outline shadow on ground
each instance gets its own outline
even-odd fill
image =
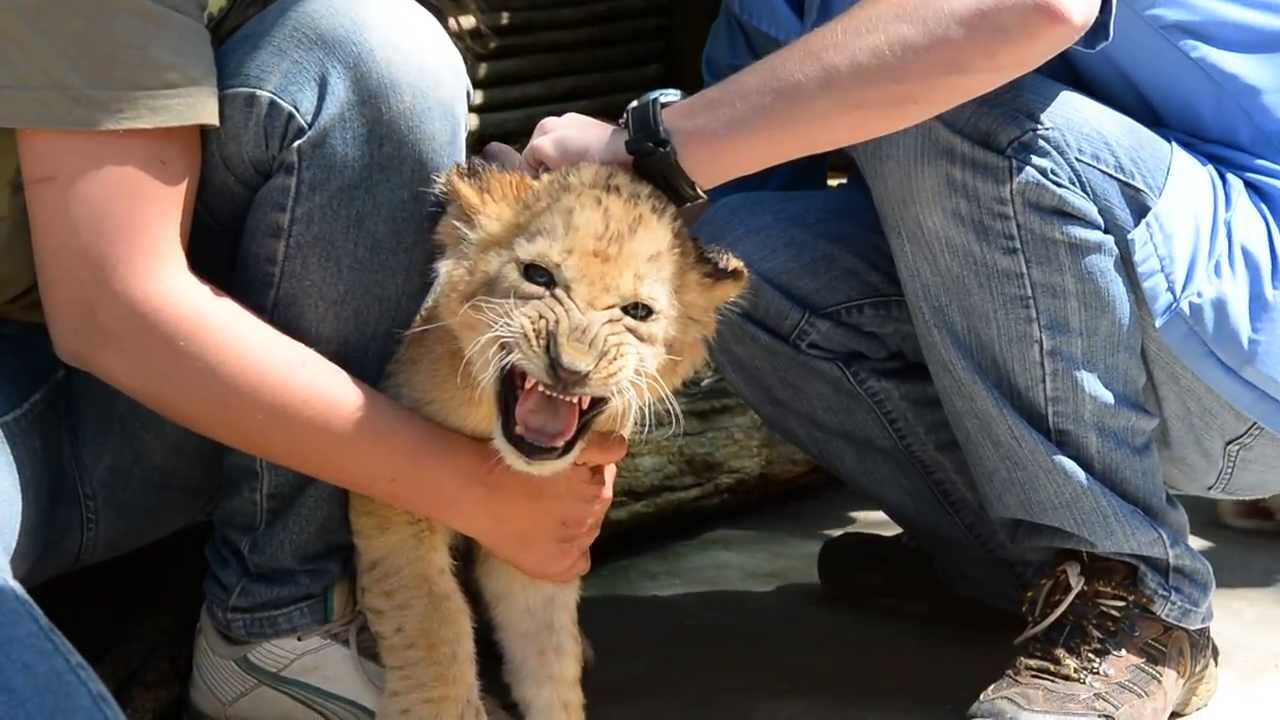
[[[131,554],[64,576],[35,589],[32,594],[45,611],[92,665],[133,720],[177,720],[180,716],[180,700],[190,669],[193,634],[202,598],[204,528],[193,528]]]
[[[1212,502],[1198,498],[1183,500],[1192,519],[1195,535],[1204,541],[1200,551],[1213,563],[1217,585],[1221,589],[1277,588],[1280,584],[1280,534],[1270,537],[1224,527],[1215,521],[1215,508]]]
[[[661,596],[594,596],[584,605],[583,620],[599,661],[586,680],[592,710],[598,717],[622,720],[660,718],[802,718],[813,720],[828,718],[959,718],[970,701],[1000,669],[1007,656],[1007,643],[993,640],[988,630],[950,626],[923,627],[854,612],[823,600],[816,584],[792,584],[765,591],[711,591]]]
[[[600,549],[598,566],[587,583],[581,618],[598,660],[586,679],[592,717],[607,720],[697,719],[702,720],[929,720],[961,717],[974,696],[1000,672],[1018,628],[975,623],[967,617],[939,617],[924,625],[835,605],[818,591],[814,558],[823,539],[850,527],[872,532],[893,532],[894,524],[843,489],[829,488],[761,511],[678,528],[657,538],[618,537]],[[203,531],[195,530],[135,554],[50,583],[35,593],[50,614],[95,666],[135,720],[174,720],[189,666],[191,634],[200,601]],[[1216,526],[1211,502],[1188,501],[1198,545],[1213,562],[1220,582],[1214,631],[1222,650],[1224,672],[1218,698],[1194,720],[1247,720],[1272,717],[1274,688],[1280,679],[1280,538],[1239,533]]]

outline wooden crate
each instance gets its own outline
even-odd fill
[[[719,5],[713,0],[480,0],[480,15],[455,14],[445,19],[468,52],[468,67],[475,89],[469,114],[469,142],[474,150],[495,139],[518,145],[526,141],[537,121],[549,115],[576,112],[614,120],[633,97],[656,87],[673,86],[692,91],[700,87],[699,60],[706,33]]]

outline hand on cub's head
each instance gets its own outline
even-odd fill
[[[522,155],[522,167],[532,174],[536,175],[584,162],[591,162],[628,168],[632,166],[631,158],[625,149],[625,133],[619,126],[577,113],[569,113],[564,115],[547,117],[540,121],[534,130]],[[508,157],[506,151],[501,151],[504,157]]]

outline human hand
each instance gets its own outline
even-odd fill
[[[599,535],[604,517],[612,501],[617,462],[626,455],[627,441],[620,435],[591,434],[587,437],[574,465],[562,472],[552,476],[533,476],[512,470],[504,464],[476,485],[481,495],[471,503],[474,527],[464,530],[490,552],[530,576],[555,582],[569,582],[587,573],[590,568],[589,547]]]
[[[525,168],[535,174],[550,170],[554,170],[581,162],[593,162],[630,167],[631,159],[625,148],[625,133],[622,128],[581,114],[571,113],[562,116],[545,118],[538,123],[522,155]]]
[[[506,169],[524,169],[524,161],[520,152],[508,145],[498,142],[489,142],[482,150],[480,155],[482,159],[495,166]]]

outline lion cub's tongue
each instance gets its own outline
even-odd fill
[[[577,428],[579,416],[579,405],[575,402],[567,401],[545,394],[534,386],[523,390],[515,409],[516,432],[527,441],[540,446],[551,448],[561,447],[572,438]]]

